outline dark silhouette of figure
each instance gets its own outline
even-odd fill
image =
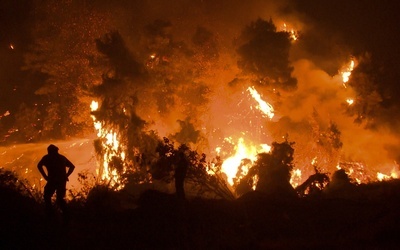
[[[68,178],[72,173],[74,171],[75,167],[66,157],[58,153],[59,148],[52,144],[47,147],[48,154],[42,157],[37,166],[40,172],[43,177],[47,182],[44,188],[44,199],[46,207],[46,211],[48,215],[53,215],[52,203],[51,199],[55,192],[56,194],[56,200],[57,204],[61,210],[65,219],[67,219],[68,215],[66,207],[65,194],[66,196],[66,185]],[[47,174],[44,170],[43,167],[45,167],[47,171]],[[66,168],[69,168],[67,173]]]
[[[174,173],[175,181],[176,194],[179,200],[185,200],[184,182],[189,164],[189,160],[186,154],[187,154],[188,148],[187,146],[183,144],[179,148],[177,154],[177,159],[175,169],[175,175]]]

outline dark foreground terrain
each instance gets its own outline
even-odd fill
[[[400,245],[400,185],[398,180],[361,186],[354,192],[295,199],[286,199],[282,197],[267,197],[261,193],[251,192],[234,201],[214,200],[195,198],[179,203],[174,196],[150,190],[144,193],[137,202],[136,207],[122,206],[119,200],[108,193],[84,204],[70,203],[71,219],[65,224],[59,214],[49,220],[44,214],[42,205],[12,190],[4,189],[0,190],[1,201],[0,210],[0,249],[398,249]]]

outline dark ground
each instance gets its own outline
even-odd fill
[[[400,249],[400,212],[400,182],[396,181],[359,186],[356,193],[343,192],[335,195],[296,199],[272,198],[257,192],[249,193],[234,201],[214,200],[196,198],[183,202],[178,202],[174,196],[150,190],[144,193],[138,202],[137,208],[127,208],[119,204],[117,200],[109,195],[101,196],[85,204],[69,203],[71,214],[70,222],[65,224],[59,214],[54,219],[48,219],[43,212],[42,205],[11,190],[2,189],[0,193],[2,201],[0,207],[0,249]]]

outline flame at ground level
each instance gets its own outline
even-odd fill
[[[76,139],[65,141],[53,141],[45,143],[18,144],[8,147],[0,147],[0,167],[4,169],[16,172],[20,179],[26,179],[33,187],[43,191],[45,183],[37,169],[37,164],[41,157],[47,153],[47,147],[50,143],[55,144],[60,148],[60,153],[64,155],[72,161],[76,167],[67,184],[67,189],[79,189],[81,184],[78,181],[78,173],[85,171],[96,176],[100,165],[95,154],[93,143],[93,139]],[[236,176],[238,167],[243,159],[249,159],[252,161],[256,160],[257,153],[265,152],[269,152],[270,148],[268,145],[253,145],[241,137],[237,143],[236,150],[233,156],[227,158],[223,164],[223,170],[227,175],[229,184],[233,185],[233,179],[243,177],[248,169],[242,169],[241,175]],[[368,181],[383,181],[391,179],[397,179],[399,175],[398,166],[394,164],[392,170],[388,173],[376,172],[376,176],[371,176],[372,178]],[[294,188],[306,180],[309,177],[304,175],[304,166],[296,166],[292,172],[291,183]],[[355,178],[357,173],[352,168],[348,173],[351,177]],[[360,180],[358,183],[365,183],[367,178],[356,178]]]
[[[239,179],[247,174],[250,167],[247,163],[242,169],[242,173],[238,176],[237,175],[239,166],[240,166],[243,159],[249,159],[253,164],[257,158],[257,154],[262,153],[266,153],[270,151],[271,147],[266,144],[262,144],[257,146],[249,143],[246,144],[243,138],[241,136],[235,146],[235,154],[232,156],[224,160],[221,170],[227,175],[228,183],[233,186],[235,177]]]

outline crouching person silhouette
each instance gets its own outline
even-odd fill
[[[64,223],[68,221],[69,215],[67,210],[65,198],[66,192],[66,185],[68,178],[72,173],[74,171],[75,167],[66,157],[58,153],[59,148],[52,144],[47,147],[48,154],[42,157],[37,166],[40,172],[43,177],[47,182],[44,188],[44,199],[46,208],[46,212],[48,216],[53,216],[52,197],[56,192],[56,201],[63,214]],[[44,166],[47,171],[44,171]],[[66,168],[69,168],[67,173]]]

